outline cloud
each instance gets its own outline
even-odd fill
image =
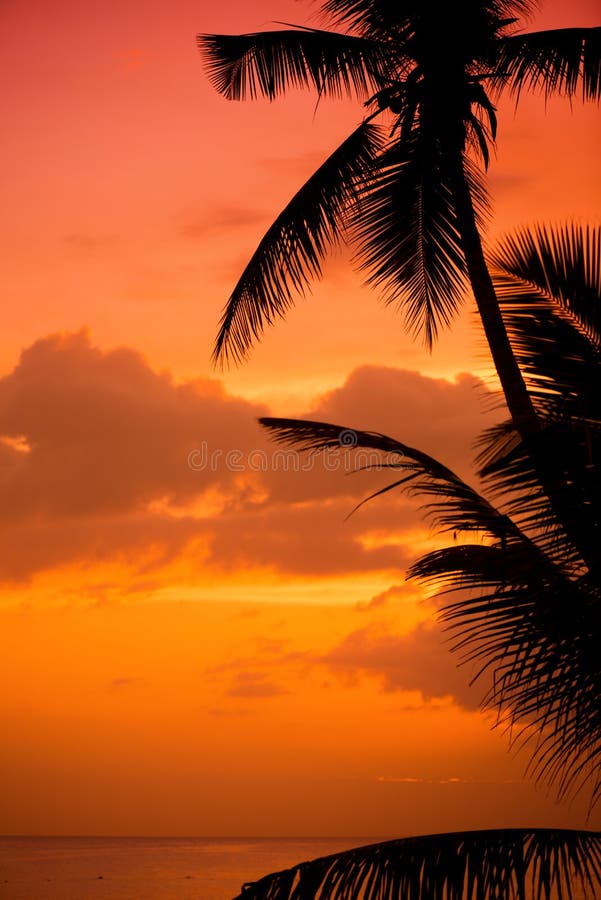
[[[0,538],[3,544],[3,556],[0,568],[0,576],[6,581],[27,580],[33,573],[56,568],[68,563],[75,563],[89,568],[110,561],[131,565],[139,572],[144,572],[149,568],[160,568],[176,558],[188,542],[202,534],[202,529],[194,518],[180,519],[143,513],[130,515],[123,511],[114,515],[65,516],[58,518],[34,515],[14,524],[4,523],[0,526]],[[128,585],[121,583],[120,591],[126,590]]]
[[[419,691],[426,701],[450,697],[467,709],[477,709],[485,690],[481,685],[469,687],[471,671],[469,666],[458,668],[458,657],[450,653],[445,637],[438,626],[430,624],[420,624],[406,635],[397,635],[389,632],[381,625],[374,624],[350,633],[344,640],[327,653],[319,657],[319,661],[333,671],[355,677],[359,672],[379,678],[385,691]]]
[[[259,699],[270,698],[288,693],[288,691],[268,680],[260,673],[249,671],[241,671],[236,674],[225,693],[229,696],[233,697],[249,699]]]
[[[398,598],[402,598],[406,590],[405,586],[399,585],[393,585],[387,590],[376,595],[368,601],[361,601],[356,604],[354,608],[356,612],[366,612],[382,608],[387,605],[390,600],[394,600]]]
[[[365,506],[348,518],[356,503],[391,480],[388,472],[353,473],[353,454],[324,458],[281,449],[257,426],[256,418],[269,412],[266,406],[227,394],[218,379],[199,379],[177,383],[168,372],[155,372],[141,354],[128,347],[100,350],[83,331],[44,337],[24,350],[14,370],[0,379],[0,535],[3,545],[0,579],[17,580],[70,563],[94,566],[108,560],[120,560],[146,576],[185,555],[192,570],[235,571],[261,567],[284,573],[324,576],[373,570],[396,572],[399,581],[414,554],[412,534],[424,525],[414,503],[396,491]],[[341,387],[317,399],[306,416],[390,432],[425,449],[444,448],[445,461],[468,470],[470,446],[481,422],[478,395],[484,390],[481,383],[467,375],[452,383],[401,370],[365,366],[353,372]]]
[[[110,683],[110,688],[116,690],[121,690],[142,683],[142,679],[136,676],[121,676],[113,679]]]
[[[17,519],[33,514],[71,515],[108,514],[141,508],[160,497],[174,503],[185,503],[203,492],[209,484],[234,484],[234,474],[225,468],[202,472],[191,470],[187,463],[188,453],[210,435],[214,443],[223,448],[256,446],[262,439],[254,420],[266,408],[226,396],[219,382],[207,380],[176,385],[169,374],[153,372],[141,355],[125,347],[106,352],[92,346],[85,332],[42,339],[23,352],[15,371],[0,380],[0,431],[6,437],[28,442],[30,453],[13,453],[12,464],[3,468],[1,484],[4,514]]]
[[[285,505],[280,503],[264,504],[261,510],[239,510],[224,514],[213,524],[208,559],[216,564],[226,562],[231,567],[240,568],[276,566],[279,571],[309,575],[323,575],[376,570],[390,570],[403,571],[413,558],[411,552],[407,547],[391,545],[367,549],[361,545],[360,538],[366,526],[366,520],[356,517],[349,521],[344,521],[351,505],[347,497],[324,504],[312,503],[305,506]]]
[[[214,208],[201,217],[184,221],[178,226],[178,233],[183,237],[195,240],[230,232],[231,230],[254,226],[261,222],[268,224],[268,218],[266,214],[258,209],[234,206]]]
[[[272,696],[293,690],[293,685],[305,681],[312,672],[323,683],[323,670],[341,679],[351,689],[365,678],[376,679],[384,693],[419,693],[421,701],[398,707],[403,710],[419,710],[425,704],[432,706],[446,705],[451,701],[469,711],[477,710],[490,683],[484,675],[476,685],[469,686],[474,673],[471,664],[460,665],[460,656],[451,652],[448,637],[436,623],[428,620],[401,634],[395,633],[389,624],[377,622],[351,632],[328,650],[317,652],[307,645],[290,649],[277,641],[255,646],[250,653],[205,670],[204,677],[217,684],[226,696],[241,697],[255,697]],[[285,689],[271,680],[275,672]]]
[[[222,499],[248,497],[248,488],[238,487],[239,474],[222,465],[206,471],[192,470],[188,464],[188,453],[208,438],[223,449],[241,447],[247,451],[265,442],[255,420],[266,408],[226,395],[220,383],[209,379],[176,384],[168,373],[155,373],[140,354],[126,347],[104,352],[93,345],[85,332],[43,338],[25,350],[13,372],[0,379],[0,424],[2,465],[0,469],[0,532],[5,550],[0,575],[14,579],[70,561],[97,561],[124,554],[143,559],[151,552],[159,564],[179,553],[189,540],[208,534],[207,515],[177,511],[213,495]]]

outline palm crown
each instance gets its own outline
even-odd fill
[[[442,3],[438,0],[324,0],[320,7],[323,20],[340,30],[298,28],[239,35],[199,35],[212,83],[226,98],[238,100],[263,96],[274,99],[290,87],[308,87],[327,97],[354,96],[366,105],[365,119],[298,191],[265,234],[234,289],[224,311],[215,348],[215,358],[241,360],[266,326],[284,314],[311,279],[321,274],[322,262],[332,246],[344,236],[356,247],[356,262],[387,300],[403,307],[408,327],[432,344],[440,326],[450,323],[470,280],[499,377],[513,418],[523,435],[539,430],[536,415],[512,353],[484,258],[478,229],[488,205],[482,176],[496,132],[494,100],[504,90],[531,88],[572,96],[580,89],[586,100],[601,96],[601,28],[577,28],[525,34],[518,32],[519,17],[526,15],[537,5],[527,0],[464,0],[460,3]]]

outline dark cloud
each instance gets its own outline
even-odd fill
[[[425,527],[414,502],[393,491],[347,517],[359,501],[390,481],[390,473],[379,471],[355,473],[352,454],[329,457],[301,455],[273,443],[255,420],[269,411],[263,406],[227,394],[219,380],[203,379],[177,384],[169,373],[154,371],[141,354],[127,348],[104,351],[93,345],[85,332],[48,336],[24,350],[14,371],[0,379],[0,536],[3,548],[0,577],[10,581],[67,563],[95,564],[110,559],[123,560],[147,574],[186,551],[197,567],[231,570],[261,566],[284,572],[317,575],[387,569],[401,575],[413,556],[410,530]],[[482,421],[479,395],[484,390],[477,380],[465,375],[456,384],[399,370],[366,366],[353,372],[342,387],[321,397],[306,416],[388,432],[427,450],[444,449],[443,458],[452,467],[467,469],[471,443]]]
[[[389,602],[398,598],[402,598],[406,589],[400,585],[393,585],[387,590],[376,595],[368,601],[361,601],[356,604],[354,608],[357,612],[365,612],[385,607]]]
[[[272,676],[276,672],[280,682],[291,687],[300,679],[305,680],[311,672],[318,673],[326,669],[329,676],[336,676],[352,687],[365,677],[375,679],[385,693],[416,692],[421,695],[421,703],[401,704],[398,710],[418,710],[424,703],[439,704],[450,700],[469,711],[478,709],[491,681],[484,674],[474,686],[470,684],[475,674],[473,663],[461,664],[461,654],[451,652],[452,642],[437,623],[430,621],[421,623],[406,633],[398,634],[388,625],[378,621],[353,631],[325,652],[300,649],[289,650],[278,642],[254,647],[251,653],[205,670],[204,677],[219,686],[218,690],[228,696],[271,696],[286,692],[282,686],[273,683]],[[322,680],[322,687],[328,687],[331,682]],[[391,594],[396,594],[397,588],[391,588]]]
[[[12,452],[12,465],[5,465],[0,476],[4,515],[14,521],[25,516],[111,514],[145,508],[148,503],[161,499],[178,505],[199,496],[210,485],[233,485],[236,473],[217,463],[201,471],[189,468],[189,452],[209,441],[223,452],[239,447],[246,451],[264,442],[254,419],[266,408],[227,396],[219,382],[207,380],[176,385],[168,374],[154,372],[141,355],[124,347],[106,353],[92,346],[85,332],[72,335],[58,335],[39,341],[23,352],[15,371],[0,380],[0,433],[10,438],[26,438],[30,453]]]
[[[2,555],[0,563],[0,577],[6,581],[26,580],[33,573],[54,568],[67,563],[76,563],[86,566],[103,563],[108,560],[119,561],[135,566],[141,574],[149,568],[157,568],[174,559],[190,541],[202,534],[202,526],[192,517],[174,519],[168,516],[153,515],[149,513],[128,514],[124,511],[117,515],[95,515],[54,517],[34,515],[15,524],[4,522],[0,527],[0,539],[2,543]],[[108,594],[109,585],[97,599]]]
[[[269,567],[274,564],[280,571],[316,575],[389,569],[403,571],[414,556],[410,550],[402,546],[388,545],[366,549],[360,540],[369,519],[357,516],[349,520],[345,520],[350,504],[347,497],[324,504],[312,503],[304,506],[276,504],[264,504],[260,510],[226,513],[212,524],[209,560],[236,568],[248,568],[253,565]],[[390,521],[394,516],[388,511]],[[372,512],[371,519],[378,515]]]
[[[485,691],[482,685],[470,687],[471,671],[469,666],[458,667],[458,657],[450,652],[448,641],[437,626],[429,624],[421,624],[404,636],[388,632],[382,625],[373,625],[352,632],[341,643],[319,658],[319,662],[336,672],[354,677],[358,674],[371,675],[381,680],[385,691],[419,691],[425,700],[450,697],[467,709],[477,709]]]
[[[268,680],[260,673],[249,671],[241,671],[236,674],[226,692],[227,696],[249,699],[260,699],[273,697],[288,693],[288,691]]]

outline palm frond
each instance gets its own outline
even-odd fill
[[[574,451],[578,444],[586,445],[577,467],[587,470],[598,456],[593,450],[601,430],[601,228],[585,228],[572,224],[554,229],[541,228],[523,229],[501,241],[490,259],[497,296],[515,355],[526,380],[529,391],[544,423],[556,432],[548,438],[556,440],[560,432],[572,438]]]
[[[494,149],[497,131],[497,120],[496,109],[484,88],[483,84],[477,77],[468,81],[465,87],[464,106],[468,111],[464,118],[465,143],[476,155],[481,157],[485,172],[489,165],[491,149]]]
[[[511,419],[508,419],[485,429],[476,440],[475,446],[478,450],[476,461],[479,468],[478,474],[482,475],[488,465],[493,464],[498,460],[513,452],[520,443],[520,438]]]
[[[524,229],[503,240],[490,258],[496,291],[513,350],[543,424],[542,433],[526,447],[516,440],[498,446],[497,434],[483,437],[482,475],[489,490],[513,497],[509,510],[528,531],[525,519],[550,539],[554,528],[584,552],[588,563],[597,558],[601,538],[601,524],[597,499],[601,494],[601,274],[601,229],[569,225],[553,229],[542,228]]]
[[[403,26],[415,11],[415,3],[398,4],[390,3],[385,0],[366,0],[324,0],[320,5],[320,13],[325,20],[363,34],[375,35],[388,37],[393,33],[399,33]]]
[[[394,469],[403,475],[412,475],[411,479],[399,478],[394,481],[409,495],[426,497],[427,501],[422,510],[442,532],[473,532],[486,533],[493,539],[502,540],[513,525],[484,498],[451,470],[432,457],[395,439],[379,433],[356,430],[328,423],[271,417],[261,417],[258,422],[280,443],[295,446],[299,451],[318,452],[324,451],[345,452],[349,450],[358,455],[361,450],[375,451],[381,463],[392,459]],[[352,443],[345,443],[352,434]]]
[[[367,273],[367,281],[381,291],[385,302],[396,304],[403,310],[408,328],[415,334],[422,334],[428,347],[435,341],[440,326],[448,325],[464,297],[466,289],[466,267],[456,215],[454,193],[444,154],[437,142],[425,142],[417,132],[403,142],[392,145],[380,156],[362,195],[351,234],[358,244],[356,259]],[[469,172],[477,201],[482,209],[486,202],[486,192],[474,166]]]
[[[571,898],[580,890],[585,897],[594,898],[601,880],[601,838],[597,832],[542,829],[532,830],[505,829],[429,835],[383,842],[306,862],[243,886],[238,900],[313,900],[326,897],[330,900],[433,900],[524,900],[528,897],[547,900],[554,896]]]
[[[598,659],[600,593],[597,583],[587,579],[572,580],[556,565],[544,565],[530,544],[519,541],[509,532],[506,542],[494,545],[468,545],[449,547],[429,553],[413,564],[407,575],[442,588],[444,593],[462,591],[458,600],[443,602],[440,618],[452,629],[455,650],[461,652],[463,660],[477,664],[477,678],[487,671],[492,685],[483,699],[483,706],[503,712],[501,722],[518,734],[530,755],[529,768],[535,776],[556,787],[559,798],[589,785],[593,805],[601,789],[598,759],[601,752],[601,711],[598,700],[601,689],[601,669]]]
[[[598,393],[600,374],[601,346],[591,339],[592,324],[558,307],[557,303],[529,284],[509,275],[499,274],[494,279],[496,292],[515,355],[521,368],[531,396],[540,414],[548,419],[558,415],[587,418],[591,416],[595,408],[599,411]]]
[[[415,30],[424,19],[440,18],[447,10],[438,0],[406,0],[402,3],[392,3],[387,0],[325,0],[319,4],[324,19],[357,31],[361,33],[395,35],[401,38]],[[457,31],[461,31],[470,26],[476,16],[483,14],[506,25],[507,19],[512,20],[515,16],[527,17],[536,10],[538,3],[534,0],[490,0],[484,4],[479,0],[466,0],[460,5],[455,5],[451,10],[451,21],[456,24]]]
[[[481,471],[487,494],[499,503],[502,499],[504,510],[567,575],[574,579],[587,572],[600,574],[601,516],[598,499],[601,495],[601,475],[599,463],[601,456],[601,428],[592,429],[587,422],[571,422],[569,418],[546,424],[535,442],[526,447],[519,442],[513,449],[492,456]]]
[[[583,571],[582,548],[588,548],[585,559],[592,558],[599,532],[599,511],[594,501],[601,488],[598,468],[590,464],[591,454],[599,450],[599,442],[580,429],[560,422],[553,423],[547,422],[539,435],[526,446],[518,441],[514,446],[508,445],[494,453],[486,446],[488,460],[480,471],[487,494],[496,500],[523,532],[536,541],[538,547],[567,574],[576,577]],[[553,488],[551,499],[548,491],[550,484]]]
[[[243,272],[226,305],[219,327],[214,353],[215,361],[230,358],[238,362],[244,358],[253,342],[277,316],[283,317],[298,295],[303,293],[310,279],[321,275],[321,264],[327,252],[339,239],[349,204],[356,202],[358,186],[369,170],[380,147],[380,132],[377,126],[364,121],[316,171],[297,193],[267,231]]]
[[[585,330],[587,335],[597,346],[601,346],[601,228],[597,226],[583,226],[573,223],[552,227],[537,225],[516,230],[499,241],[489,258],[495,276],[514,280],[500,283],[504,311],[510,309],[513,303],[522,303],[524,285],[534,288],[560,307],[555,314],[563,310],[571,313]]]
[[[542,31],[509,36],[501,39],[496,70],[497,86],[508,85],[510,92],[519,98],[522,89],[539,90],[547,96],[554,94],[573,96],[581,89],[583,99],[593,101],[601,98],[601,27],[589,28],[572,28]]]
[[[239,35],[201,34],[197,38],[212,84],[219,93],[231,100],[253,99],[263,96],[273,100],[290,88],[310,88],[331,97],[353,96],[363,99],[375,92],[382,83],[383,74],[386,70],[383,48],[374,40],[315,29],[285,29]]]

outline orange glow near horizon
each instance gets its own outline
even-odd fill
[[[5,102],[4,315],[0,355],[0,590],[3,803],[0,808],[0,834],[394,835],[487,826],[584,824],[584,802],[563,808],[524,778],[525,757],[509,754],[507,738],[478,710],[467,669],[457,672],[442,634],[432,627],[434,602],[404,574],[416,555],[438,545],[413,502],[390,493],[347,516],[364,497],[388,483],[386,472],[354,473],[343,463],[329,471],[317,457],[284,464],[255,421],[260,415],[302,415],[392,434],[442,459],[468,479],[476,434],[502,416],[489,397],[496,384],[470,302],[430,354],[404,334],[400,314],[380,303],[339,251],[327,264],[323,281],[265,336],[243,367],[220,373],[209,360],[219,315],[239,272],[280,207],[357,121],[363,110],[350,103],[320,103],[300,93],[276,103],[228,103],[213,93],[194,46],[196,32],[257,30],[276,20],[307,23],[311,5],[285,0],[208,4],[130,0],[118,7],[59,0],[51,5],[14,0],[0,11]],[[516,112],[510,100],[499,109],[499,148],[488,178],[495,209],[488,241],[516,225],[565,219],[598,220],[600,185],[598,109],[527,97]],[[597,25],[598,3],[586,0],[566,6],[554,0],[539,15],[541,26]]]

